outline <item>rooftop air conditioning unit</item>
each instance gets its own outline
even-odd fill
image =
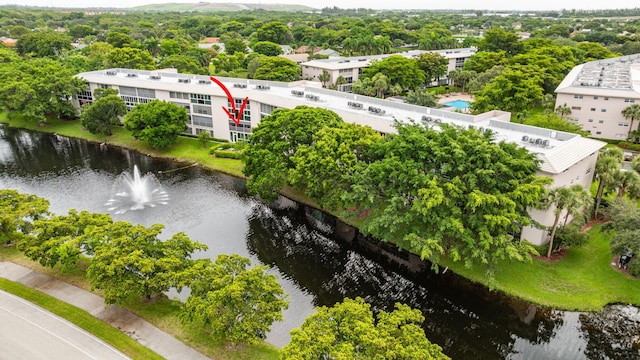
[[[529,140],[529,136],[525,135],[523,136],[522,137],[522,142],[527,142]]]
[[[118,73],[114,70],[107,70],[106,73],[106,75],[110,75],[112,76],[117,74]]]
[[[137,74],[133,73],[129,73],[128,72],[127,77],[137,77]]]
[[[161,76],[159,75],[150,75],[150,77],[148,78],[155,80],[160,80],[161,78]]]
[[[189,79],[178,79],[178,82],[181,83],[190,83],[191,80]]]
[[[210,84],[211,82],[211,80],[207,80],[201,79],[197,82],[200,84]]]

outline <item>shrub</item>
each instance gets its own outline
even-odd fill
[[[241,159],[242,157],[242,152],[233,150],[214,150],[213,155],[214,153],[215,157],[222,158]]]

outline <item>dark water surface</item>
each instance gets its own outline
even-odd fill
[[[119,175],[137,165],[143,173],[153,172],[170,197],[170,204],[112,215],[115,219],[148,225],[159,222],[165,225],[164,237],[183,230],[192,239],[207,244],[210,249],[196,256],[213,258],[222,253],[236,253],[272,267],[289,296],[290,304],[283,322],[274,324],[267,341],[279,346],[287,345],[290,329],[300,326],[315,306],[332,305],[346,297],[362,297],[377,309],[391,310],[397,301],[421,310],[426,317],[424,328],[430,340],[441,345],[452,359],[640,359],[636,345],[640,334],[640,315],[636,307],[612,306],[597,314],[555,311],[508,299],[468,283],[452,274],[436,275],[423,264],[406,254],[395,254],[390,257],[382,254],[390,249],[360,235],[326,215],[284,199],[269,207],[247,195],[243,180],[193,167],[181,169],[185,164],[157,160],[127,150],[55,136],[4,127],[0,127],[0,188],[10,188],[44,197],[51,202],[51,210],[58,215],[66,214],[69,208],[105,213],[112,186]],[[410,264],[411,270],[399,263]],[[182,298],[186,294],[170,294]]]

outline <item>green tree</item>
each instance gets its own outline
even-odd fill
[[[104,60],[107,68],[147,69],[148,70],[155,69],[155,61],[148,51],[136,48],[125,47],[123,48],[115,48],[107,54]]]
[[[225,52],[230,55],[232,55],[238,52],[243,53],[243,54],[247,52],[247,46],[242,38],[233,38],[225,42]]]
[[[431,107],[437,107],[437,98],[426,89],[418,89],[414,91],[409,91],[405,97],[405,102],[411,104],[422,106]]]
[[[378,155],[376,160],[361,166],[353,177],[354,184],[350,199],[357,205],[356,212],[374,209],[363,222],[361,230],[382,240],[391,242],[438,265],[441,254],[446,254],[454,261],[464,261],[465,265],[482,264],[490,269],[498,259],[529,261],[529,253],[534,250],[527,242],[514,239],[513,234],[522,226],[530,226],[531,220],[526,208],[537,205],[544,193],[544,186],[550,180],[536,176],[539,162],[534,155],[513,143],[495,142],[491,133],[440,124],[440,131],[415,124],[397,124],[398,134],[387,135],[383,141],[373,145],[371,152]]]
[[[494,27],[485,32],[484,36],[480,41],[478,45],[478,51],[486,51],[495,52],[504,51],[507,56],[513,56],[522,53],[524,48],[518,35],[514,32],[505,30],[499,27]]]
[[[203,148],[206,148],[207,145],[211,139],[211,135],[210,135],[209,131],[204,130],[200,132],[197,137],[199,142]]]
[[[77,24],[69,28],[68,33],[73,39],[78,39],[83,38],[89,35],[95,35],[96,32],[95,32],[94,28],[88,25],[81,24]]]
[[[475,78],[470,81],[468,85],[468,92],[475,93],[481,90],[492,80],[503,73],[507,67],[500,65],[492,67],[486,71],[478,74]]]
[[[341,126],[342,120],[338,115],[331,111],[320,108],[313,108],[305,106],[299,106],[293,109],[276,109],[268,116],[263,119],[254,130],[249,140],[249,146],[245,149],[243,158],[245,165],[243,172],[248,178],[247,187],[250,192],[259,194],[265,200],[275,199],[279,190],[288,183],[289,171],[295,167],[291,158],[301,146],[312,144],[314,135],[324,127],[336,127]]]
[[[373,78],[376,74],[381,73],[385,75],[388,79],[388,84],[399,84],[404,89],[415,89],[425,81],[425,76],[423,71],[418,66],[416,59],[412,59],[406,58],[400,55],[393,55],[384,59],[372,61],[370,67],[365,70],[364,78]]]
[[[596,202],[595,206],[594,217],[598,218],[599,209],[604,193],[605,187],[610,186],[614,181],[614,175],[618,169],[620,169],[623,159],[623,153],[621,149],[617,148],[606,148],[601,150],[596,163],[596,167],[594,175],[598,182],[598,186],[596,196]]]
[[[208,70],[202,66],[197,60],[189,56],[185,55],[170,55],[161,61],[158,66],[160,68],[174,68],[180,73],[193,74],[208,75]]]
[[[380,311],[375,318],[369,304],[360,298],[353,299],[345,298],[342,302],[330,307],[325,306],[317,308],[315,313],[308,317],[300,327],[291,331],[292,338],[290,342],[282,351],[282,357],[287,360],[300,359],[398,359],[443,360],[449,358],[442,353],[441,347],[429,341],[420,325],[425,320],[421,312],[406,305],[397,303],[393,312]]]
[[[294,62],[288,59],[280,57],[267,57],[259,59],[259,65],[255,70],[252,78],[260,80],[282,81],[289,82],[299,80],[301,76],[299,66]]]
[[[77,115],[75,110],[68,100],[86,87],[86,83],[81,79],[74,77],[74,73],[59,62],[48,58],[39,58],[30,60],[6,64],[0,67],[0,105],[4,110],[20,112],[24,118],[41,122],[45,122],[47,116],[57,116],[65,118],[71,118]]]
[[[103,134],[108,136],[112,135],[111,126],[120,124],[120,118],[126,114],[127,109],[123,100],[118,95],[110,94],[109,95],[103,96],[94,101],[83,109],[80,119],[83,127],[93,134]]]
[[[554,240],[562,213],[566,211],[565,226],[569,216],[573,210],[578,209],[586,205],[590,197],[585,188],[581,185],[574,185],[570,187],[559,187],[549,190],[547,196],[543,201],[543,208],[553,208],[554,218],[554,222],[550,229],[550,233],[549,244],[547,252],[547,257],[550,258],[553,248]]]
[[[557,107],[556,106],[555,112],[563,119],[567,116],[571,115],[572,112],[570,107],[569,107],[566,103]]]
[[[583,136],[588,136],[590,132],[583,130],[581,125],[563,119],[557,115],[552,113],[537,113],[526,118],[523,123],[527,125],[545,128],[572,133],[579,134]]]
[[[464,92],[467,84],[472,80],[477,77],[477,72],[473,71],[461,69],[456,69],[452,71],[446,76],[453,81],[454,85],[460,87],[462,92]]]
[[[259,41],[266,41],[278,44],[288,44],[292,42],[293,38],[291,32],[287,26],[283,23],[279,21],[271,21],[258,28],[256,32],[256,36]]]
[[[543,95],[542,80],[537,74],[543,70],[535,66],[527,66],[523,67],[508,68],[503,72],[488,82],[486,86],[475,94],[475,99],[471,106],[475,113],[480,113],[496,109],[513,112],[520,112],[534,107],[542,101]]]
[[[618,255],[628,253],[635,254],[628,263],[628,268],[632,275],[636,276],[640,275],[640,245],[640,210],[637,205],[624,198],[616,198],[611,201],[606,211],[607,218],[612,220],[603,227],[613,231],[611,238],[611,250],[613,254]]]
[[[330,81],[331,77],[329,73],[326,69],[323,69],[323,73],[318,76],[318,80],[322,83],[323,88],[326,88],[329,81]]]
[[[484,72],[496,66],[504,66],[508,64],[508,59],[506,53],[503,51],[495,52],[483,51],[479,51],[473,55],[466,61],[464,63],[464,70],[474,71],[479,74]]]
[[[434,81],[438,81],[439,78],[447,74],[447,69],[449,62],[447,58],[443,56],[438,53],[427,52],[427,53],[420,54],[416,60],[418,68],[424,72],[425,76],[425,81],[427,85],[431,84]]]
[[[314,134],[311,144],[301,145],[291,158],[294,166],[290,171],[289,178],[292,185],[321,206],[334,210],[344,205],[342,199],[345,194],[351,191],[352,182],[351,180],[359,163],[367,159],[370,146],[382,139],[381,135],[373,129],[354,124],[344,123],[339,127],[324,127]]]
[[[640,105],[636,104],[633,104],[623,109],[622,112],[623,117],[630,120],[630,124],[629,128],[631,132],[633,130],[634,120],[639,119],[640,119]]]
[[[617,193],[617,197],[621,198],[627,195],[631,198],[636,199],[640,198],[640,176],[637,172],[619,169],[613,173],[613,178],[614,184],[611,185],[614,186]]]
[[[163,229],[163,225],[155,224],[147,228],[141,225],[135,225],[125,222],[117,222],[110,226],[107,230],[101,244],[94,249],[94,255],[87,269],[87,275],[92,289],[98,289],[102,291],[106,304],[122,304],[133,297],[149,299],[153,296],[161,294],[172,288],[180,289],[186,284],[188,277],[192,275],[190,271],[194,261],[189,258],[197,250],[205,250],[207,246],[191,240],[183,233],[174,234],[171,238],[163,240],[158,237]]]
[[[145,104],[139,104],[126,114],[123,122],[125,129],[129,130],[135,138],[145,141],[153,148],[162,149],[168,148],[176,143],[178,135],[186,131],[187,127],[188,116],[186,110],[182,107],[170,102],[155,100]]]
[[[267,267],[263,266],[250,267],[250,260],[237,255],[219,255],[213,264],[209,261],[202,261],[191,271],[197,275],[190,282],[191,293],[184,304],[181,316],[184,320],[200,324],[209,330],[214,339],[227,339],[233,344],[252,344],[257,343],[264,339],[273,322],[283,320],[282,311],[288,308],[288,302],[283,289],[276,279],[276,275],[266,274]]]
[[[100,245],[106,230],[114,222],[109,215],[92,213],[85,211],[79,213],[74,209],[70,209],[67,216],[56,216],[35,221],[34,226],[34,235],[23,238],[18,244],[18,249],[24,253],[30,259],[38,262],[43,266],[52,267],[61,264],[64,271],[78,266],[78,262],[83,255],[92,256],[96,247]]]
[[[23,35],[18,40],[16,44],[16,51],[22,55],[27,55],[35,57],[60,57],[64,51],[71,49],[71,38],[64,34],[51,31],[34,31]]]
[[[106,42],[111,45],[115,48],[136,48],[139,46],[139,42],[127,34],[119,31],[110,31],[106,37]]]
[[[283,53],[282,48],[276,43],[268,41],[259,41],[254,44],[252,48],[254,52],[268,56],[277,56]]]
[[[22,194],[17,191],[8,189],[0,189],[0,242],[3,244],[18,243],[32,232],[33,228],[33,222],[46,217],[50,215],[49,208],[49,203],[47,200],[31,194]]]

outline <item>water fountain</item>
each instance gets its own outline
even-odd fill
[[[108,208],[108,210],[120,214],[124,213],[130,210],[141,210],[147,207],[154,207],[158,205],[168,204],[169,196],[153,173],[148,173],[142,176],[137,166],[134,164],[133,173],[124,172],[115,180],[112,190],[113,195],[105,204]]]

